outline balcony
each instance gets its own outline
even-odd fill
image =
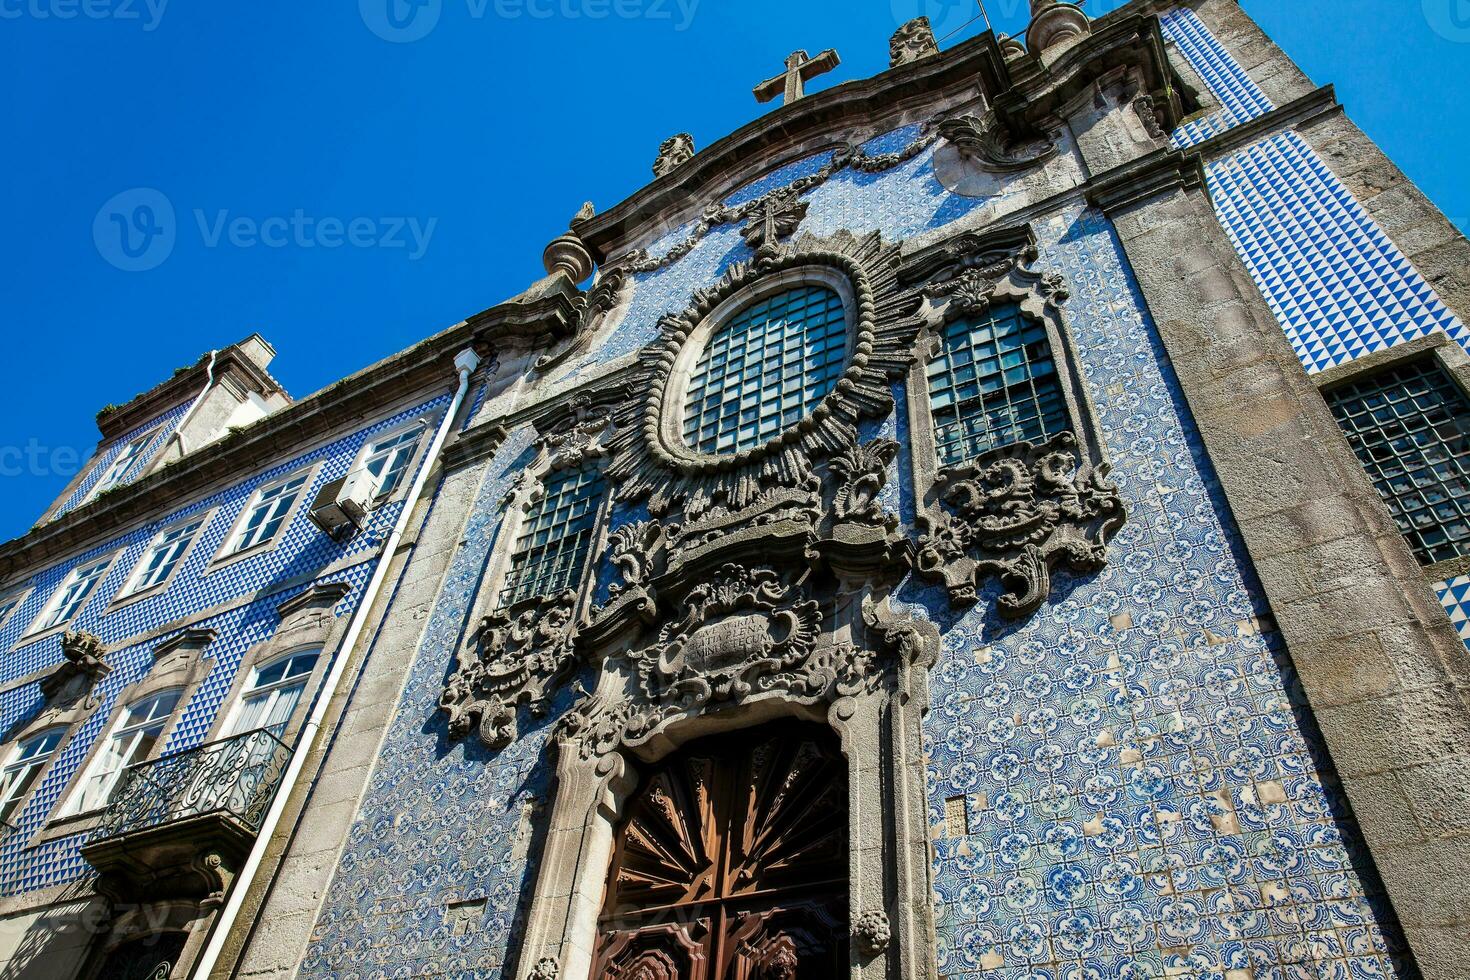
[[[95,890],[119,903],[130,903],[174,899],[217,900],[225,892],[252,845],[290,757],[290,749],[268,731],[258,730],[133,766],[124,772],[100,823],[81,853],[99,874]]]

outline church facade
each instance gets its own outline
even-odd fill
[[[192,467],[240,484],[237,538],[263,493],[333,445],[268,537],[294,526],[304,557],[262,569],[237,608],[275,612],[239,626],[202,599],[184,556],[157,581],[173,612],[130,634],[82,596],[76,617],[0,641],[34,653],[1,692],[12,770],[39,733],[59,737],[25,785],[0,850],[5,975],[706,980],[1462,977],[1470,973],[1467,647],[1470,642],[1470,244],[1230,0],[1138,0],[1095,20],[1070,4],[1036,0],[1025,40],[985,34],[942,51],[922,18],[898,29],[886,73],[817,90],[839,54],[796,52],[754,95],[782,105],[702,151],[683,133],[659,147],[651,184],[606,212],[585,206],[545,253],[548,276],[519,295],[310,400],[266,405],[252,424],[152,475],[148,501],[204,492],[168,482]],[[77,500],[73,551],[108,526],[149,542],[172,526],[122,489]],[[197,769],[156,779],[163,805],[126,805],[128,790],[215,745],[240,745],[202,794]],[[54,520],[11,546],[11,584],[56,555]],[[370,509],[346,526],[332,521],[357,471],[374,480]],[[112,769],[83,760],[153,722],[152,741]],[[117,770],[88,807],[65,787]],[[299,676],[289,706],[246,708]],[[369,393],[377,421],[334,408]],[[136,722],[132,710],[162,692],[174,700]],[[264,444],[283,460],[261,482]]]

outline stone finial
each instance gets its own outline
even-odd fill
[[[1039,53],[1056,44],[1076,39],[1090,33],[1090,22],[1085,12],[1077,5],[1056,0],[1031,0],[1032,19],[1027,34],[1028,49]]]
[[[688,133],[680,133],[666,140],[661,144],[658,156],[653,166],[654,177],[663,177],[694,157],[696,150],[692,135]]]
[[[939,48],[934,36],[929,18],[924,15],[904,23],[893,36],[890,42],[890,67],[896,67],[939,54]]]
[[[587,201],[582,206],[572,220],[569,226],[574,228],[576,224],[589,220],[595,216],[596,212],[593,202]]]
[[[1008,61],[1025,56],[1027,52],[1026,46],[1018,39],[1003,34],[999,38],[999,44],[1003,57]]]
[[[591,276],[595,267],[592,257],[580,238],[574,232],[570,231],[553,240],[543,252],[543,263],[548,275],[563,272],[575,283],[581,283]],[[592,203],[587,201],[572,220],[571,226],[592,217],[593,209]]]

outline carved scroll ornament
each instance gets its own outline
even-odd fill
[[[970,463],[940,472],[938,490],[945,509],[943,518],[920,542],[918,561],[920,571],[947,584],[952,602],[966,606],[978,600],[978,588],[989,575],[998,576],[1006,590],[997,603],[1002,614],[1015,619],[1035,612],[1050,594],[1050,573],[1061,565],[1077,572],[1094,572],[1105,565],[1107,543],[1126,521],[1125,509],[1116,488],[1106,481],[1107,465],[1086,463],[1073,433],[1063,432],[1042,445],[1021,443],[992,450]]]
[[[1013,173],[1028,170],[1043,163],[1057,155],[1059,147],[1049,139],[1040,139],[1021,144],[1014,144],[993,109],[980,116],[966,115],[949,118],[937,123],[938,136],[951,142],[960,153],[985,169],[1002,173]]]
[[[575,673],[577,659],[574,649],[576,592],[568,591],[523,602],[507,610],[498,610],[485,618],[474,643],[460,654],[457,672],[451,676],[440,699],[440,708],[449,715],[449,734],[458,737],[477,729],[480,738],[493,749],[503,749],[519,736],[518,709],[526,705],[533,716],[543,716],[559,688]]]

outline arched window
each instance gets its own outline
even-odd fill
[[[38,779],[65,735],[65,726],[41,732],[23,740],[16,745],[9,760],[0,772],[0,823],[9,823],[18,806]]]
[[[123,772],[127,767],[151,758],[183,694],[182,689],[176,688],[154,694],[132,704],[122,713],[106,743],[95,756],[86,775],[77,788],[67,809],[70,814],[84,813],[103,807],[109,802]]]
[[[683,430],[685,444],[702,453],[726,454],[760,446],[812,412],[835,386],[843,372],[847,356],[847,323],[843,300],[833,288],[813,283],[787,289],[753,302],[716,327],[700,355],[686,392]]]
[[[1035,442],[1069,429],[1068,412],[1044,324],[1025,316],[1015,304],[993,306],[984,314],[950,321],[943,330],[939,351],[927,368],[937,454],[942,465],[953,465],[975,458],[997,447],[1024,441]]]
[[[504,608],[529,598],[555,594],[578,585],[590,549],[602,486],[602,475],[596,468],[583,467],[555,470],[546,476],[541,496],[531,504],[520,527],[510,564],[499,599],[499,607]]]
[[[281,657],[255,668],[248,687],[242,695],[235,717],[226,734],[231,736],[261,729],[267,730],[278,739],[283,737],[320,656],[320,649],[308,649]]]

